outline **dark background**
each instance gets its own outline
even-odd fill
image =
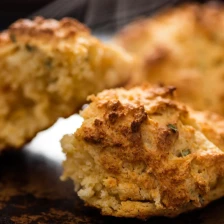
[[[6,28],[11,23],[19,18],[26,17],[31,13],[39,9],[50,2],[52,2],[52,0],[0,0],[0,29]]]
[[[187,2],[183,0],[0,0],[0,29],[6,29],[11,23],[19,18],[24,18],[26,17],[31,18],[38,15],[41,15],[48,18],[54,18],[59,19],[66,16],[77,18],[77,19],[91,27],[94,30],[116,29],[124,25],[132,20],[136,17],[144,15],[150,15],[156,12],[161,9],[180,3]],[[201,2],[206,2],[204,1],[198,1]]]

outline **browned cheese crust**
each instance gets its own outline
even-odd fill
[[[127,82],[133,69],[133,59],[121,49],[118,47],[113,47],[102,43],[91,35],[88,29],[77,21],[70,18],[65,18],[59,21],[38,17],[33,20],[21,19],[10,26],[9,29],[0,33],[0,143],[0,150],[9,147],[20,147],[29,140],[34,137],[36,133],[50,126],[60,117],[66,117],[78,111],[81,105],[85,102],[86,98],[89,94],[96,93],[104,89],[121,85]]]
[[[198,110],[210,110],[224,115],[224,46],[224,36],[222,31],[224,30],[224,9],[222,4],[210,4],[199,5],[201,4],[192,4],[184,5],[164,11],[151,18],[142,19],[131,24],[124,28],[115,38],[116,43],[121,46],[129,52],[137,56],[140,62],[140,67],[145,75],[143,78],[153,83],[162,83],[176,86],[178,90],[178,98],[189,105]]]
[[[196,112],[177,102],[173,98],[174,87],[153,87],[145,85],[129,90],[121,89],[106,90],[89,98],[92,102],[81,114],[84,119],[82,126],[72,135],[66,135],[61,142],[67,158],[64,164],[64,174],[62,179],[69,177],[74,181],[76,190],[80,198],[84,200],[87,205],[99,208],[104,215],[111,215],[121,217],[135,217],[143,219],[153,216],[175,216],[183,212],[202,207],[214,200],[224,195],[224,146],[224,119],[216,114]]]

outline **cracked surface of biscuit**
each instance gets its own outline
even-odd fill
[[[224,93],[223,89],[224,81],[224,48],[224,37],[222,31],[224,28],[224,8],[222,4],[192,4],[184,5],[171,9],[166,10],[150,18],[142,19],[129,25],[119,32],[115,38],[115,42],[126,49],[130,53],[137,55],[140,61],[140,66],[143,70],[145,75],[143,78],[153,83],[162,83],[178,87],[178,98],[189,105],[198,110],[210,110],[224,115]]]
[[[214,200],[223,196],[224,172],[224,119],[216,114],[196,112],[177,102],[173,98],[174,87],[153,87],[144,85],[129,90],[121,89],[106,90],[88,99],[92,101],[88,107],[81,112],[84,119],[82,126],[72,135],[65,135],[61,142],[67,159],[64,163],[64,170],[63,179],[70,178],[74,181],[78,196],[85,201],[86,205],[93,206],[101,210],[103,215],[111,215],[121,217],[135,217],[143,219],[153,216],[175,216],[183,212],[202,207]]]
[[[91,35],[88,29],[77,21],[70,18],[65,18],[59,21],[38,17],[33,20],[21,19],[10,26],[9,29],[0,33],[0,143],[0,150],[9,147],[13,147],[18,148],[35,136],[36,133],[51,126],[59,117],[66,117],[78,111],[86,99],[87,95],[109,88],[124,84],[133,70],[133,62],[131,57],[118,47],[114,47],[102,43]]]

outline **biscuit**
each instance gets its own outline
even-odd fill
[[[209,110],[224,115],[224,92],[223,88],[224,84],[224,36],[222,32],[224,28],[224,9],[222,4],[201,4],[193,3],[162,11],[151,18],[141,19],[128,25],[115,36],[115,42],[131,53],[139,58],[139,68],[144,72],[143,80],[147,80],[152,83],[158,83],[177,86],[178,91],[178,99],[186,103],[197,110]]]
[[[129,77],[133,70],[133,58],[118,47],[107,45],[94,38],[90,33],[89,29],[74,19],[69,18],[65,18],[59,21],[38,17],[33,20],[23,19],[19,20],[10,26],[9,29],[0,33],[0,143],[0,150],[10,147],[18,148],[34,137],[36,133],[49,127],[60,117],[67,117],[78,111],[86,99],[89,94],[96,93],[104,89],[122,85],[128,81]]]
[[[122,88],[107,90],[88,98],[92,101],[88,107],[81,112],[84,119],[82,126],[73,134],[64,136],[61,143],[66,156],[64,163],[64,173],[62,179],[71,178],[75,184],[75,189],[79,197],[84,200],[86,205],[95,207],[101,210],[102,214],[120,217],[135,217],[145,219],[154,216],[165,216],[172,217],[184,212],[203,207],[212,201],[224,195],[224,119],[216,114],[197,112],[176,101],[174,97],[174,87],[154,87],[147,84],[127,90]]]

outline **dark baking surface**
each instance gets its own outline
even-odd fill
[[[208,224],[212,223],[219,224],[224,223],[224,199],[219,200],[200,210],[186,214],[181,215],[176,218],[155,218],[144,221],[133,219],[126,219],[110,217],[103,217],[97,210],[85,207],[73,191],[73,185],[70,181],[66,182],[61,182],[59,178],[63,169],[60,164],[43,156],[43,155],[31,152],[27,149],[24,150],[3,152],[0,156],[0,223],[3,224],[23,223],[38,224],[46,223],[55,224],[59,223],[66,224],[76,223],[79,224],[94,223],[99,224],[108,223],[106,224],[122,223],[129,224],[138,223],[163,224],[161,223],[171,224],[199,223]]]

